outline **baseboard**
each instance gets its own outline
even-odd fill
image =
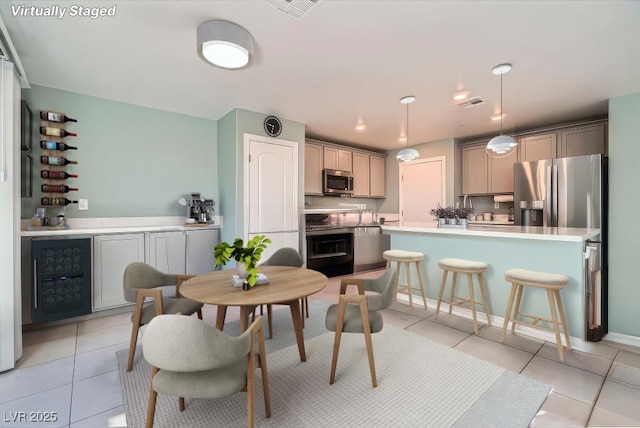
[[[548,332],[525,326],[517,325],[516,332],[537,339],[556,344],[555,334],[550,331]],[[454,306],[452,310],[452,314],[471,320],[473,320],[473,316],[470,309]],[[500,317],[495,315],[490,315],[492,326],[502,328],[504,321],[504,317]],[[486,324],[486,314],[476,309],[476,317],[479,323]],[[398,300],[408,303],[408,294],[404,293],[397,293]],[[413,295],[413,304],[423,308],[422,299]],[[427,305],[431,308],[435,308],[437,304],[437,300],[427,299]],[[442,301],[440,311],[443,312],[448,312],[449,308],[449,304]],[[570,336],[571,344],[583,342],[585,341],[581,338]]]
[[[623,334],[619,333],[610,332],[604,336],[604,340],[621,344],[628,345],[640,348],[640,337]]]

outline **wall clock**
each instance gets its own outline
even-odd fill
[[[280,120],[275,116],[267,116],[264,121],[264,129],[267,134],[272,137],[276,137],[279,136],[282,130],[282,124]]]

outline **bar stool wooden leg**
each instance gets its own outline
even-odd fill
[[[412,307],[413,303],[412,302],[412,292],[413,288],[412,286],[410,270],[411,270],[411,264],[408,262],[404,262],[407,279],[407,284],[406,284],[409,300],[410,307]]]
[[[417,271],[420,287],[421,294],[423,300],[424,308],[427,309],[426,297],[424,289],[424,285],[423,280],[420,263],[420,261],[416,262]]]
[[[566,346],[568,350],[572,350],[569,337],[563,304],[561,297],[560,290],[553,290],[556,298],[556,302],[560,316],[562,324],[566,342]]]
[[[481,271],[479,274],[478,272],[478,278],[480,286],[480,290],[483,302],[483,304],[487,318],[487,324],[490,328],[491,326],[491,321],[489,313],[488,303],[486,295],[486,292],[484,280]]]
[[[558,319],[555,300],[553,290],[547,289],[548,298],[553,324],[557,347],[559,354],[560,361],[564,363],[564,356],[563,347],[560,335],[558,324]]]
[[[469,288],[470,299],[472,315],[474,327],[474,331],[477,335],[478,333],[477,320],[475,304],[475,299],[473,282],[473,278],[472,274],[468,273],[467,272],[467,276]]]
[[[516,290],[516,284],[512,282],[510,294],[506,311],[500,342],[504,342],[505,335],[511,316],[511,312],[515,296]],[[515,321],[511,323],[515,326]]]
[[[455,289],[457,281],[457,272],[453,271],[452,283],[450,296],[449,305],[449,309],[448,313],[451,314],[453,306]]]
[[[520,307],[522,295],[524,287],[522,284],[517,284],[517,287],[515,303],[515,308],[513,314],[513,319],[518,321],[518,317],[520,312]],[[515,328],[516,324],[512,322],[511,332],[515,334]]]
[[[440,308],[440,307],[445,289],[447,276],[449,271],[445,269],[443,269],[443,273],[440,290],[439,293],[436,309],[435,319],[437,319]]]
[[[396,273],[395,284],[394,299],[397,300],[397,296],[399,284],[399,278],[401,267],[402,266],[400,262],[396,262]]]

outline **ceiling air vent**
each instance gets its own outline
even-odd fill
[[[479,97],[474,97],[457,103],[458,106],[464,108],[470,108],[485,104],[484,100]]]
[[[282,12],[289,16],[293,17],[300,20],[310,13],[310,12],[319,1],[320,0],[269,0],[268,3],[274,6]]]

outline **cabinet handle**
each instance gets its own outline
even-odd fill
[[[37,309],[38,307],[38,294],[37,287],[38,289],[37,270],[37,259],[33,259],[33,271],[34,281],[33,279],[34,285],[34,308]]]

